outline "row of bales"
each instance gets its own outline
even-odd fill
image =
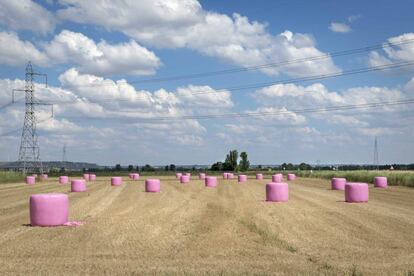
[[[30,215],[30,222],[32,226],[57,226],[71,224],[68,220],[69,208],[69,199],[67,194],[62,193],[32,194],[29,201]],[[344,191],[345,202],[352,203],[366,203],[369,199],[369,191],[367,183],[347,182],[346,178],[332,178],[331,183],[331,189]],[[271,176],[273,180],[265,185],[265,196],[267,202],[289,202],[289,185],[284,180],[283,174],[278,173]],[[82,179],[74,179],[70,181],[71,187],[71,192],[83,192],[87,191],[87,181],[95,182],[97,178],[95,174],[84,174]],[[145,192],[157,193],[161,191],[161,180],[150,178],[145,180]],[[218,186],[217,176],[208,176],[204,173],[198,173],[198,179],[204,181],[205,187],[210,188],[214,188]],[[374,178],[374,188],[388,188],[387,178],[378,176]],[[190,183],[192,177],[191,173],[176,173],[176,178],[182,184],[186,184]],[[111,177],[111,186],[117,187],[123,185],[123,178],[120,176]],[[240,173],[237,177],[237,183],[242,184],[248,182],[248,176]],[[36,175],[26,176],[26,185],[34,185],[36,182]],[[58,182],[63,185],[69,184],[69,176],[59,176]],[[235,178],[234,173],[226,172],[222,174],[224,180],[231,180]],[[139,173],[130,173],[128,176],[130,180],[136,181],[140,179]],[[290,172],[286,177],[287,181],[291,182],[296,179],[296,175]],[[264,180],[263,174],[257,173],[255,178],[260,181]],[[42,174],[41,179],[48,179],[48,174]]]

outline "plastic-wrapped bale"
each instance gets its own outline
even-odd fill
[[[83,192],[87,190],[86,187],[86,183],[84,179],[76,179],[71,181],[71,192]]]
[[[129,173],[128,176],[129,179],[132,179],[133,177],[133,173]]]
[[[228,173],[224,172],[226,173],[223,173],[223,179],[228,179]]]
[[[181,179],[180,178],[182,175],[182,173],[177,173],[175,174],[177,179]]]
[[[263,174],[259,173],[257,174],[256,175],[256,180],[263,180]]]
[[[190,179],[190,176],[188,175],[182,175],[180,178],[180,183],[184,184],[189,183]]]
[[[133,175],[132,173],[132,180],[139,180],[140,176],[138,173],[134,173]]]
[[[287,183],[279,182],[280,183],[272,182],[267,184],[266,185],[266,201],[275,202],[285,202],[289,200],[289,188]]]
[[[89,180],[92,181],[96,181],[96,175],[94,174],[89,174]]]
[[[345,201],[351,203],[368,202],[369,198],[369,191],[368,184],[364,183],[346,183],[345,186]]]
[[[378,176],[374,178],[374,187],[379,188],[386,188],[388,187],[387,178],[385,177]]]
[[[234,174],[232,173],[227,173],[227,179],[233,179],[234,178]]]
[[[67,176],[59,176],[59,183],[62,184],[68,184],[69,182],[69,177]]]
[[[47,180],[48,178],[48,174],[42,174],[41,177],[42,180]]]
[[[238,182],[240,183],[248,181],[247,180],[247,175],[238,175]]]
[[[118,177],[120,176],[116,177],[111,177],[111,185],[114,186],[118,186],[122,185],[122,177]]]
[[[69,200],[67,194],[57,193],[49,193],[47,194],[39,194],[31,195],[29,204],[30,206],[30,224],[33,226],[41,226],[45,227],[50,226],[57,226],[62,225],[68,222],[69,206]]]
[[[289,173],[287,176],[287,180],[290,181],[292,181],[296,179],[296,175],[292,173]]]
[[[276,183],[280,183],[283,182],[283,175],[280,173],[272,175],[272,182]]]
[[[148,192],[160,192],[160,180],[158,179],[146,179],[145,182],[145,191]]]
[[[204,173],[199,173],[199,178],[200,180],[204,180],[206,178],[206,174]]]
[[[217,177],[211,176],[206,176],[205,181],[205,186],[208,187],[216,187],[217,185]]]
[[[36,177],[34,176],[26,176],[26,184],[29,185],[34,185],[36,182]]]
[[[344,178],[332,178],[331,181],[331,189],[334,190],[343,190],[345,189],[346,179]]]
[[[89,175],[90,176],[89,174],[83,174],[83,177],[85,181],[89,181],[90,179]]]

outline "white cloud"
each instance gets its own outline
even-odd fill
[[[154,74],[156,69],[161,65],[159,58],[152,52],[136,43],[133,39],[128,42],[113,44],[109,44],[103,40],[97,43],[81,33],[73,32],[64,29],[62,32],[54,37],[52,41],[42,43],[38,47],[27,41],[22,41],[16,33],[0,32],[0,63],[16,66],[20,66],[26,63],[30,60],[36,65],[43,66],[49,66],[59,64],[67,64],[76,65],[77,70],[83,73],[90,73],[96,75],[113,75],[118,74],[141,75],[147,75]]]
[[[16,33],[12,32],[0,32],[0,64],[5,64],[15,66],[21,66],[27,63],[28,60],[30,60],[37,65],[46,66],[48,61],[48,57],[42,52],[37,49],[32,43],[25,41],[21,41]]]
[[[344,23],[335,22],[331,22],[329,29],[334,32],[343,33],[347,33],[351,31],[351,27],[348,25]]]
[[[414,43],[411,42],[393,46],[394,47],[389,47],[383,48],[383,54],[378,51],[374,51],[370,52],[368,61],[371,66],[376,66],[389,64],[394,62],[409,61],[413,61],[414,51]],[[388,43],[401,43],[407,41],[414,40],[414,33],[407,33],[394,37],[387,39]],[[385,42],[384,45],[388,45]]]
[[[35,2],[30,0],[21,0],[17,1],[11,0],[0,0],[0,23],[10,29],[15,30],[29,30],[37,32],[44,35],[53,32],[55,25],[55,19],[53,14],[43,7]]]
[[[251,66],[268,63],[275,63],[287,60],[303,58],[324,54],[316,46],[314,39],[309,34],[302,34],[286,31],[277,35],[273,35],[267,32],[265,24],[250,20],[246,17],[234,13],[232,17],[227,15],[203,10],[199,2],[195,0],[185,0],[129,1],[121,4],[113,2],[109,3],[71,0],[60,1],[65,7],[57,12],[60,18],[82,23],[88,23],[102,26],[110,30],[120,31],[144,44],[164,48],[171,48],[184,47],[195,50],[203,54],[222,59],[243,67]],[[311,61],[300,64],[292,64],[279,68],[269,68],[261,70],[268,74],[276,75],[282,73],[297,76],[314,73],[325,73],[340,70],[334,65],[332,60],[328,58],[327,60]]]
[[[102,41],[96,44],[93,40],[80,33],[72,32],[64,29],[59,35],[55,36],[53,40],[44,46],[45,50],[52,62],[63,63],[74,63],[78,65],[78,70],[83,73],[90,73],[98,75],[128,74],[135,75],[147,75],[155,73],[155,69],[161,65],[159,58],[154,53],[139,45],[133,39],[128,42],[111,45],[104,41]]]

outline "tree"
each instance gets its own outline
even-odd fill
[[[130,171],[132,171],[134,167],[132,166],[134,165],[128,165],[128,166],[127,170]]]
[[[227,155],[225,161],[223,165],[223,169],[226,170],[232,170],[230,171],[238,170],[238,154],[237,150],[231,150]]]
[[[167,164],[165,167],[165,171],[169,171],[169,166]]]
[[[169,166],[169,170],[171,171],[175,171],[176,170],[176,166],[174,164],[170,164]]]
[[[116,164],[115,169],[115,171],[121,171],[121,169],[122,169],[120,164]]]
[[[212,163],[211,170],[214,171],[222,171],[223,169],[223,163],[221,162],[217,162],[213,164]]]
[[[302,170],[311,170],[312,168],[310,165],[303,162],[299,164],[299,169]]]
[[[241,171],[246,171],[248,170],[250,166],[250,162],[249,162],[247,153],[245,152],[241,152],[240,157],[241,158],[239,166]]]

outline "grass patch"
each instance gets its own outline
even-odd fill
[[[12,183],[21,182],[25,179],[24,178],[23,174],[17,172],[1,171],[0,172],[0,183]]]
[[[373,183],[374,177],[377,176],[383,176],[387,177],[388,181],[388,185],[395,186],[403,186],[414,187],[414,172],[408,171],[312,171],[314,172],[306,171],[297,171],[296,174],[301,177],[306,177],[326,179],[330,179],[334,177],[341,177],[345,178],[350,182],[358,182]]]

